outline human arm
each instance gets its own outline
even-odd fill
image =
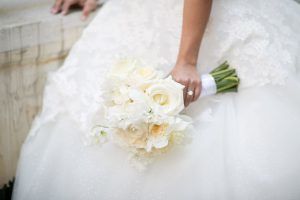
[[[201,91],[201,80],[196,67],[198,58],[198,55],[203,35],[205,31],[206,25],[208,21],[211,9],[212,4],[212,0],[184,0],[183,18],[183,22],[182,29],[180,46],[179,51],[177,58],[176,64],[172,70],[171,74],[174,80],[184,85],[185,85],[184,94],[184,98],[185,106],[188,106],[191,102],[195,101],[199,98]],[[193,91],[193,95],[187,95],[188,91]]]

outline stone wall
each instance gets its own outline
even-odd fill
[[[81,12],[75,11],[65,17],[59,15],[54,16],[49,13],[53,0],[1,0],[0,3],[0,99],[0,187],[14,176],[21,147],[31,126],[32,121],[41,108],[42,95],[47,73],[56,69],[61,65],[71,47],[80,36],[83,29],[93,17],[95,13],[90,17],[88,21],[83,22],[80,20]]]

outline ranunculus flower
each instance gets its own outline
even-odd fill
[[[153,84],[150,84],[148,88],[146,90],[146,94],[149,96],[153,106],[153,109],[161,111],[166,114],[169,115],[176,115],[180,113],[184,108],[183,95],[183,90],[184,86],[176,82],[170,77],[168,77],[168,78],[153,82]]]

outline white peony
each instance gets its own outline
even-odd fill
[[[149,96],[152,103],[153,109],[158,110],[156,111],[162,112],[168,115],[176,115],[180,113],[184,108],[183,91],[184,86],[176,82],[170,77],[167,78],[156,81],[155,81],[151,84],[150,84],[146,90],[146,94]]]

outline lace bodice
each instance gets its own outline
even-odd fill
[[[200,68],[213,65],[221,60],[228,60],[233,66],[237,68],[242,81],[242,87],[256,86],[268,84],[283,84],[289,73],[295,73],[297,65],[297,55],[299,51],[299,39],[295,39],[300,32],[300,29],[294,24],[297,12],[297,3],[290,1],[270,0],[272,1],[251,1],[229,0],[223,1],[215,1],[210,20],[201,50],[199,62]]]

